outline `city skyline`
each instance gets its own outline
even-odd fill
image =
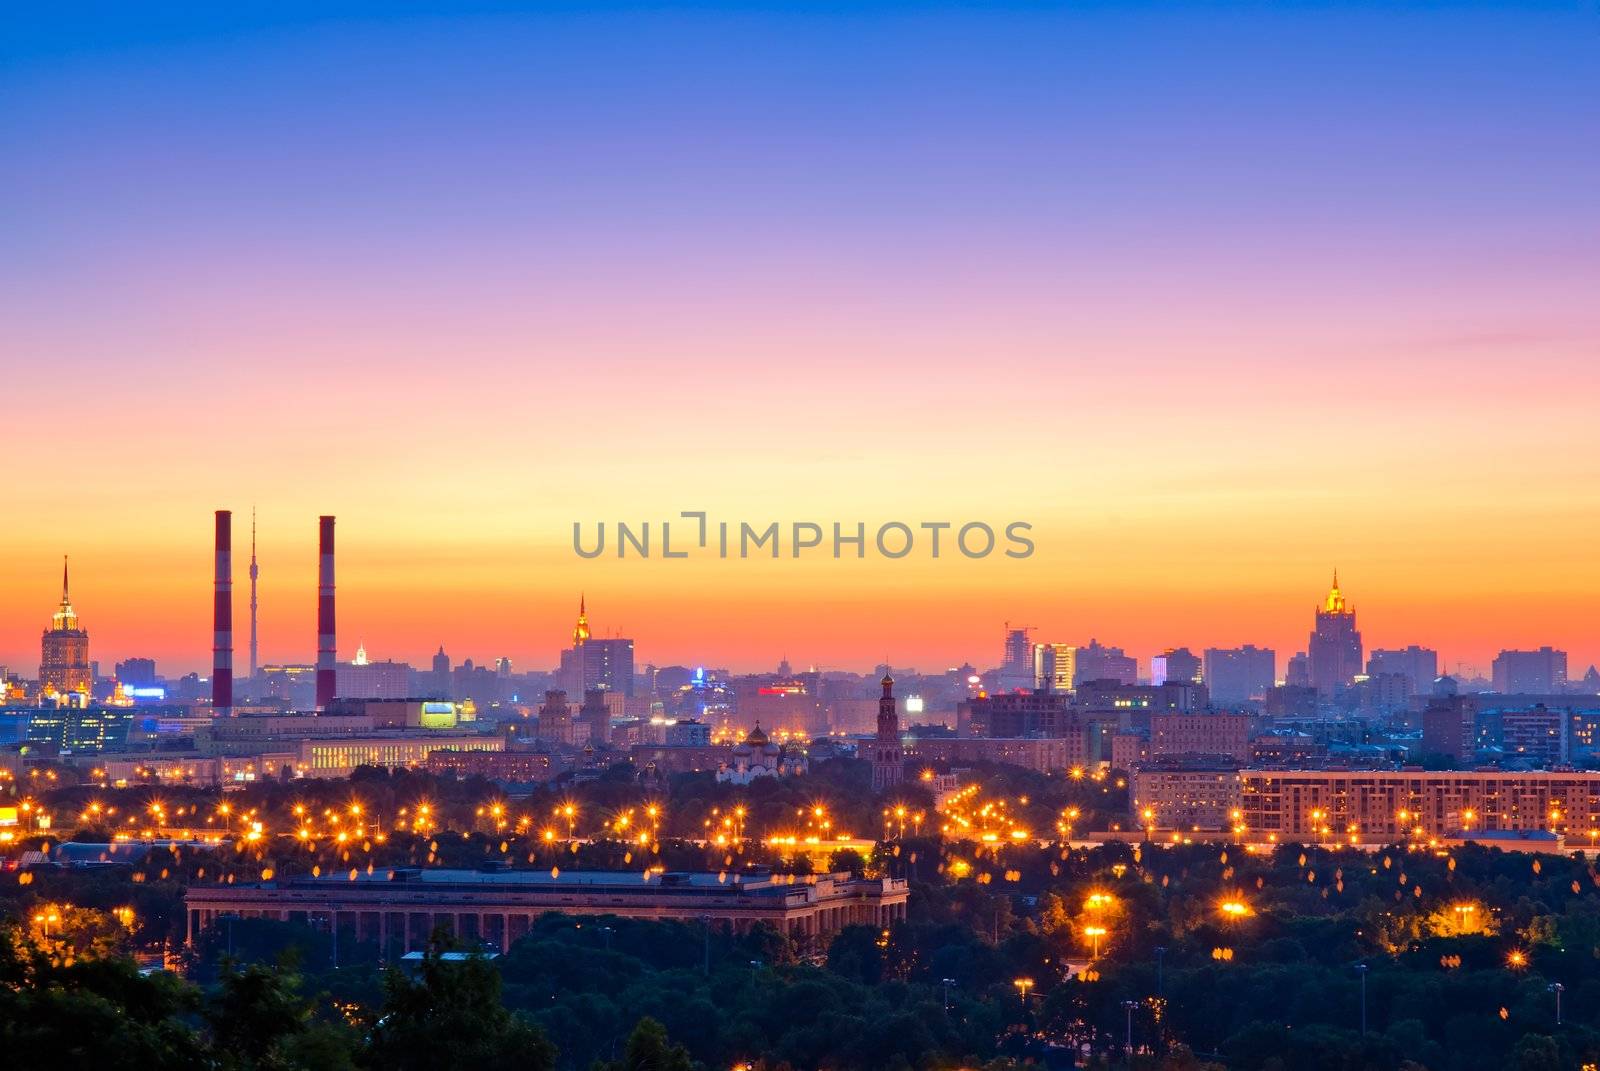
[[[1008,620],[988,629],[991,634],[970,652],[942,665],[911,654],[896,658],[885,650],[877,659],[845,658],[833,663],[808,660],[796,654],[795,663],[822,669],[870,674],[887,659],[889,663],[924,673],[936,673],[968,662],[981,670],[1003,668],[1007,656],[1002,651],[1000,629],[1027,628],[1035,645],[1102,643],[1125,650],[1136,659],[1141,679],[1154,672],[1150,661],[1170,649],[1188,649],[1196,656],[1208,648],[1237,648],[1247,644],[1275,651],[1279,678],[1283,679],[1290,657],[1311,652],[1306,642],[1281,644],[1252,639],[1213,643],[1179,638],[1152,648],[1131,645],[1120,638],[1093,632],[1081,636],[1026,622]],[[407,663],[418,669],[430,663],[437,650],[445,650],[456,664],[471,659],[482,665],[509,657],[518,671],[557,671],[579,629],[588,639],[587,592],[578,592],[576,610],[569,606],[565,632],[557,628],[558,639],[543,634],[512,655],[504,644],[495,649],[465,648],[445,636],[421,651],[388,648],[371,640],[370,635],[384,636],[383,629],[341,633],[335,654],[342,665],[358,656]],[[1500,644],[1476,663],[1454,656],[1425,637],[1363,643],[1357,633],[1357,653],[1350,665],[1362,673],[1372,652],[1417,644],[1438,653],[1440,673],[1460,676],[1465,674],[1488,679],[1496,654],[1551,646],[1569,653],[1574,682],[1593,661],[1550,640]],[[738,673],[768,672],[780,661],[789,661],[790,650],[781,645],[778,656],[747,663],[717,655],[719,640],[689,638],[666,650],[688,651],[684,657],[646,657],[639,659],[639,666],[679,664],[713,666]],[[112,663],[128,658],[153,657],[171,678],[191,671],[207,677],[210,665],[187,661],[184,647],[166,653],[150,647],[107,651],[97,634],[89,659],[100,665],[104,676]],[[1330,611],[1346,614],[1345,596],[1335,572],[1332,589],[1311,608],[1318,625]],[[25,679],[39,650],[35,639],[32,655],[0,653],[0,667]],[[285,664],[314,665],[317,661],[314,645],[308,657],[294,655],[295,642],[285,639],[280,645],[286,656],[262,658],[262,665]],[[624,637],[637,643],[641,637],[622,625],[602,626],[594,640]],[[60,597],[46,627],[57,628],[66,604],[66,564],[63,560]],[[72,626],[92,635],[96,631],[78,622],[79,613],[74,608]],[[349,598],[343,581],[339,582],[341,601]],[[1349,666],[1322,684],[1348,675]],[[1351,599],[1348,612],[1353,620],[1357,600]],[[542,652],[553,645],[554,657],[544,658]],[[279,648],[269,643],[268,652]]]
[[[0,268],[9,440],[48,468],[12,471],[0,551],[0,661],[30,666],[64,552],[94,647],[204,669],[210,599],[204,519],[217,507],[260,508],[261,661],[314,658],[315,516],[341,516],[343,645],[422,662],[442,640],[463,654],[551,664],[580,590],[657,663],[714,655],[734,665],[953,662],[986,655],[1005,620],[1037,626],[1041,638],[1116,643],[1146,659],[1167,646],[1257,643],[1293,654],[1332,567],[1342,568],[1369,647],[1423,643],[1483,671],[1497,649],[1559,645],[1581,666],[1600,658],[1600,563],[1593,552],[1600,435],[1589,414],[1600,382],[1600,204],[1591,13],[1569,6],[1102,4],[1081,10],[770,6],[525,11],[486,2],[462,17],[381,17],[364,4],[132,15],[114,8],[30,13],[0,44],[0,152],[27,165],[0,172],[0,219],[12,251]],[[1027,561],[587,562],[570,551],[571,524],[669,517],[688,507],[759,521],[1029,520],[1038,551]]]

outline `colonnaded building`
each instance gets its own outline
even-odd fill
[[[461,938],[475,938],[504,950],[529,931],[537,917],[549,912],[697,922],[722,932],[745,933],[761,922],[795,938],[826,936],[854,923],[883,927],[905,918],[909,890],[904,879],[853,879],[845,873],[799,877],[794,875],[538,870],[491,868],[477,870],[400,867],[246,884],[191,887],[186,896],[188,943],[193,943],[204,930],[229,917],[296,921],[378,943],[384,954],[425,947],[432,932],[441,927]]]

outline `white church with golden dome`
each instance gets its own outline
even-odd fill
[[[716,775],[717,781],[741,785],[749,785],[758,778],[794,775],[806,772],[809,763],[803,753],[795,749],[787,749],[771,741],[761,729],[758,723],[739,745],[733,748],[729,761],[721,765]]]

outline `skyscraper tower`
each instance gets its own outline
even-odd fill
[[[880,792],[898,786],[904,779],[904,756],[900,739],[899,722],[893,690],[893,679],[886,674],[880,683],[883,689],[877,716],[877,731],[874,743],[872,775],[872,787],[874,792]]]
[[[1308,641],[1309,682],[1321,694],[1330,695],[1350,685],[1363,668],[1363,652],[1362,637],[1356,626],[1356,616],[1353,607],[1348,605],[1339,588],[1337,569],[1335,570],[1331,589],[1322,606],[1315,613],[1315,627]]]
[[[92,688],[92,672],[88,658],[88,633],[82,629],[70,600],[68,562],[63,556],[63,588],[60,606],[52,616],[51,627],[43,632],[41,642],[40,684],[43,692],[64,695],[71,693],[88,694]]]
[[[252,506],[251,557],[249,567],[250,595],[249,675],[252,682],[258,672],[257,585],[259,572],[256,555],[256,511]]]

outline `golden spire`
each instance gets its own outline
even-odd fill
[[[574,647],[583,645],[590,638],[590,631],[586,615],[586,602],[585,597],[581,592],[580,597],[580,611],[573,632]]]
[[[79,627],[76,613],[70,601],[69,586],[68,559],[64,554],[63,561],[63,586],[61,603],[58,609],[52,616],[52,631],[74,631]]]
[[[1346,613],[1346,601],[1339,588],[1337,568],[1334,569],[1332,586],[1324,604],[1324,613]]]

